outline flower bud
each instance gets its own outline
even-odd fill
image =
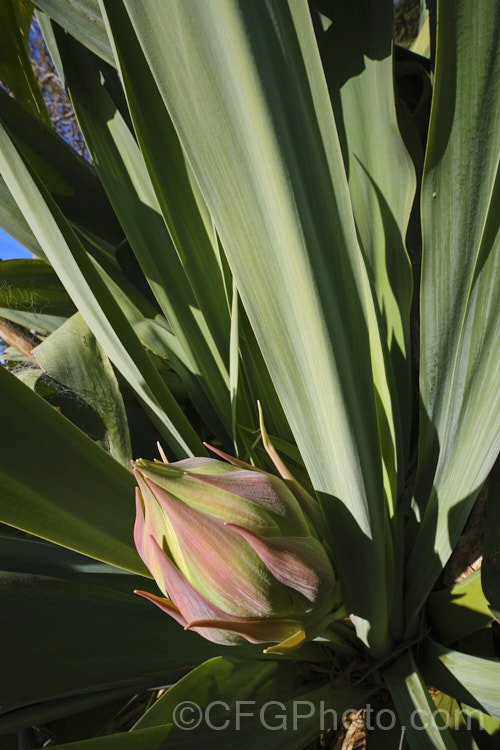
[[[137,513],[134,537],[138,551],[167,599],[144,592],[137,592],[159,606],[186,628],[195,630],[209,640],[222,644],[279,642],[267,651],[283,653],[320,634],[334,618],[338,603],[338,588],[331,562],[319,538],[312,533],[310,520],[305,515],[295,495],[280,478],[265,472],[236,466],[211,458],[192,458],[169,464],[139,460],[133,466],[138,485],[136,492]]]

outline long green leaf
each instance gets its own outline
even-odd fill
[[[231,432],[230,405],[226,360],[228,354],[219,352],[211,340],[210,330],[191,288],[189,276],[184,269],[165,224],[139,148],[113,93],[119,82],[116,73],[66,35],[56,33],[59,51],[64,65],[66,82],[83,132],[100,176],[125,231],[128,239],[164,314],[191,364],[192,370],[197,373],[206,398],[214,404],[220,420],[217,433],[226,442]],[[211,283],[208,276],[204,283]]]
[[[405,728],[405,734],[408,738],[411,750],[458,750],[450,732],[446,727],[441,714],[437,711],[410,652],[406,652],[403,656],[398,659],[383,673],[386,680],[399,715],[401,723]]]
[[[430,40],[429,19],[429,15],[427,11],[425,19],[420,25],[419,34],[410,47],[415,53],[426,57],[430,57],[431,49]]]
[[[29,727],[44,725],[48,722],[83,712],[98,706],[106,705],[120,697],[125,697],[135,693],[136,689],[129,687],[122,687],[109,690],[99,691],[31,704],[27,706],[0,713],[0,735]],[[7,750],[1,742],[5,736],[0,736],[0,750]],[[15,737],[15,743],[12,750],[18,750],[18,737]]]
[[[445,720],[453,734],[459,750],[486,750],[490,747],[487,734],[488,730],[495,729],[492,725],[498,726],[499,722],[488,715],[459,702],[455,699],[439,691],[433,690],[432,695],[436,708]]]
[[[0,316],[20,325],[30,330],[34,330],[38,333],[45,334],[51,333],[64,323],[67,318],[48,314],[44,314],[15,310],[8,308],[0,308]],[[9,263],[12,261],[3,261],[3,263]]]
[[[422,673],[428,683],[454,697],[458,700],[483,711],[500,720],[500,658],[483,658],[448,649],[428,638],[426,645],[422,667]]]
[[[33,259],[13,259],[0,263],[0,306],[12,308],[16,311],[39,312],[46,315],[65,316],[72,315],[75,311],[74,305],[52,268],[47,263]]]
[[[0,125],[0,171],[62,282],[94,334],[110,358],[144,402],[168,443],[179,457],[204,452],[199,439],[158,374],[117,304],[109,293],[83,247],[37,177],[26,165],[4,128]]]
[[[290,427],[277,393],[261,350],[259,346],[245,310],[240,303],[238,313],[238,329],[240,358],[239,371],[239,379],[243,381],[244,388],[238,387],[238,395],[242,394],[247,397],[250,409],[253,414],[253,422],[245,427],[256,425],[252,442],[256,439],[258,423],[257,401],[259,401],[266,417],[266,423],[273,434],[279,435],[288,442],[293,442],[293,437]],[[238,420],[241,414],[238,409]]]
[[[1,655],[4,679],[0,688],[0,732],[42,722],[108,701],[116,696],[173,682],[195,664],[219,654],[222,648],[183,630],[169,618],[131,593],[137,586],[144,587],[144,579],[54,545],[13,535],[1,537],[0,556],[0,622],[3,632],[9,633],[8,643],[4,642]],[[260,692],[289,690],[301,680],[292,662],[279,664],[273,659],[263,660],[260,647],[248,646],[223,649],[234,663],[242,665],[246,678],[240,686],[241,699],[259,682],[258,675],[280,675],[279,680],[263,681]],[[199,700],[214,690],[211,681],[199,686]],[[164,720],[167,707],[164,702],[153,711],[150,724],[159,713]],[[219,684],[231,690],[230,673]],[[318,659],[308,648],[302,657]],[[248,657],[257,661],[243,662]]]
[[[500,338],[498,334],[500,323],[500,253],[499,216],[500,180],[498,170],[500,147],[500,88],[498,36],[500,31],[500,10],[494,0],[471,3],[461,0],[453,3],[438,2],[438,36],[434,94],[422,189],[423,258],[421,292],[421,419],[416,499],[422,519],[407,567],[407,616],[411,619],[418,611],[458,539],[473,503],[496,458],[500,443]]]
[[[0,226],[23,246],[33,253],[38,258],[45,259],[45,255],[40,247],[38,242],[25,219],[16,202],[1,176],[0,177]]]
[[[488,479],[488,496],[483,547],[483,559],[481,569],[481,582],[484,593],[496,618],[500,623],[500,459],[496,463]]]
[[[168,362],[180,377],[193,404],[206,425],[212,426],[215,434],[220,426],[220,420],[213,406],[208,400],[205,393],[201,387],[197,373],[193,369],[193,365],[182,346],[171,330],[165,318],[159,314],[156,307],[123,278],[118,278],[114,269],[111,276],[96,262],[95,267],[103,281],[117,303],[142,344],[150,351]]]
[[[392,453],[398,452],[388,469],[394,477],[398,472],[400,484],[403,480],[411,423],[410,374],[410,308],[412,292],[411,268],[405,248],[405,240],[416,184],[414,169],[399,132],[394,97],[392,46],[393,20],[393,0],[359,0],[348,4],[336,3],[331,10],[331,23],[318,39],[343,153],[353,210],[361,244],[373,274],[376,294],[384,325],[386,341],[397,386],[393,395],[396,432],[387,436],[393,443]],[[405,452],[401,443],[404,435]]]
[[[0,456],[0,521],[121,567],[147,575],[146,570],[133,546],[132,532],[134,520],[133,477],[125,469],[44,401],[0,366],[0,376],[3,424],[8,426],[8,439],[4,439]]]
[[[357,241],[339,143],[306,4],[281,2],[234,3],[229,0],[215,3],[169,1],[151,0],[140,6],[126,0],[127,10],[214,220],[244,304],[300,450],[331,523],[349,608],[356,616],[360,634],[379,650],[387,645],[388,592],[391,582],[391,554],[386,554],[386,529],[381,465],[368,327],[375,324],[367,274]]]
[[[193,701],[205,711],[215,700],[220,701],[216,708],[218,717],[230,717],[236,710],[238,703],[245,701],[260,706],[271,700],[282,699],[286,695],[299,687],[301,680],[294,664],[256,661],[252,662],[244,661],[233,658],[229,654],[209,660],[186,675],[161,698],[151,708],[134,726],[133,731],[174,723],[177,712],[177,706],[187,700]]]
[[[36,5],[68,32],[96,54],[110,64],[114,64],[114,58],[99,7],[98,0],[36,0]]]
[[[111,277],[98,263],[94,263],[95,267],[101,278],[139,339],[148,350],[165,360],[182,376],[182,382],[190,398],[206,425],[216,425],[221,424],[212,406],[207,400],[204,392],[200,393],[200,385],[196,374],[192,369],[192,365],[182,347],[172,332],[163,316],[159,314],[156,307],[139,293],[124,277],[118,277],[114,269]]]
[[[200,209],[201,196],[190,167],[182,150],[176,133],[122,2],[113,1],[100,3],[105,21],[113,44],[134,126],[147,169],[168,229],[198,303],[210,326],[210,332],[221,358],[227,360],[228,344],[230,332],[229,310],[226,302],[221,269],[213,246],[216,241],[212,226],[209,232]]]
[[[70,750],[124,750],[139,748],[143,750],[156,750],[172,748],[200,750],[216,742],[219,750],[232,750],[236,747],[246,750],[253,750],[260,745],[268,750],[301,750],[317,739],[323,730],[330,728],[329,722],[335,722],[340,727],[343,712],[358,707],[366,697],[366,691],[350,687],[342,688],[319,687],[308,690],[305,686],[290,699],[286,691],[276,702],[272,700],[261,715],[255,701],[250,701],[250,705],[241,705],[239,718],[237,712],[229,716],[214,710],[208,712],[208,721],[204,721],[203,709],[200,723],[192,726],[193,731],[186,731],[190,728],[182,725],[182,716],[198,718],[197,707],[189,702],[186,706],[181,703],[177,718],[178,722],[76,743],[69,743],[66,747]]]
[[[481,589],[481,570],[477,570],[462,581],[449,588],[439,590],[431,593],[427,601],[426,609],[429,622],[443,644],[448,645],[457,641],[489,625],[493,619],[488,607],[488,603]]]
[[[184,630],[176,623],[132,593],[127,594],[97,585],[47,576],[9,572],[0,574],[1,625],[3,633],[9,633],[9,639],[2,642],[2,664],[3,674],[0,697],[4,713],[33,703],[117,688],[146,689],[172,683],[195,664],[220,653],[220,647]]]
[[[96,584],[129,594],[138,586],[144,586],[146,582],[144,577],[107,563],[102,562],[53,543],[19,534],[17,530],[6,527],[0,536],[0,569],[4,572],[14,572],[41,575],[78,581],[82,583]]]
[[[31,64],[29,48],[29,35],[34,6],[31,0],[0,0],[0,14],[2,21],[0,28],[0,80],[13,94],[22,106],[50,126],[50,117]]]
[[[87,326],[80,313],[76,313],[59,329],[33,350],[33,354],[38,363],[51,378],[69,389],[96,412],[105,431],[103,435],[96,436],[104,449],[128,468],[132,459],[129,433],[123,401],[113,369],[106,355]]]
[[[58,205],[72,225],[90,236],[95,235],[114,245],[121,243],[124,238],[123,232],[93,167],[80,156],[68,143],[38,120],[27,112],[4,92],[0,90],[0,116],[4,124],[10,131],[17,145],[29,155],[31,164]]]

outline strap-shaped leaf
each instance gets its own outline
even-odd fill
[[[41,367],[51,378],[69,389],[79,398],[96,412],[103,427],[103,433],[92,437],[117,460],[129,468],[132,457],[129,433],[123,401],[113,369],[106,354],[98,344],[80,313],[76,313],[60,328],[32,351],[36,360]]]
[[[361,244],[373,274],[375,289],[396,384],[393,395],[395,419],[394,431],[387,436],[393,443],[393,463],[389,468],[392,480],[403,482],[411,422],[410,375],[410,308],[412,293],[412,278],[410,262],[405,249],[405,240],[416,184],[414,169],[399,132],[394,95],[392,47],[393,21],[393,0],[359,0],[354,3],[332,3],[330,25],[319,35],[318,40],[342,148],[355,220]],[[405,451],[402,444],[404,435]]]
[[[168,326],[164,318],[158,313],[156,308],[150,301],[146,299],[123,277],[118,277],[113,268],[113,279],[96,262],[95,267],[103,281],[142,344],[150,351],[168,362],[174,368],[176,372],[182,374],[182,381],[192,402],[207,425],[220,425],[220,420],[201,387],[198,378],[192,369],[192,364],[188,359],[184,350]]]
[[[448,588],[432,592],[427,601],[426,609],[429,622],[443,644],[448,645],[457,641],[489,625],[493,619],[488,607],[488,603],[481,589],[481,570],[477,570],[465,579]]]
[[[98,691],[30,704],[22,708],[16,708],[0,714],[0,730],[2,734],[12,732],[34,726],[45,725],[53,720],[58,720],[85,712],[95,707],[105,705],[122,697],[137,693],[137,687],[123,687],[109,690]],[[8,744],[4,750],[11,750]],[[17,746],[13,745],[12,750]]]
[[[0,14],[2,21],[0,28],[0,47],[2,51],[0,58],[0,81],[10,90],[21,105],[50,126],[50,117],[30,61],[29,44],[29,36],[34,7],[32,0],[0,0]]]
[[[6,308],[0,308],[0,317],[5,318],[13,322],[30,330],[34,330],[41,334],[51,333],[64,323],[67,318],[64,317],[34,313]]]
[[[273,661],[244,661],[233,657],[228,653],[209,660],[190,672],[177,683],[144,714],[134,726],[133,731],[137,731],[152,727],[174,723],[177,711],[177,706],[186,700],[195,701],[202,709],[206,709],[215,698],[221,702],[217,707],[217,717],[230,717],[234,713],[239,702],[248,701],[248,705],[261,706],[270,700],[282,700],[285,695],[300,687],[300,680],[295,664]],[[222,722],[219,718],[218,725]]]
[[[4,677],[0,691],[3,710],[12,709],[36,702],[119,687],[145,689],[172,683],[195,664],[217,655],[221,648],[184,629],[132,593],[128,594],[94,584],[49,576],[9,572],[0,574],[1,627],[11,636],[2,645],[2,665]]]
[[[63,316],[72,315],[75,311],[74,304],[49,264],[35,259],[13,259],[0,263],[0,306],[9,307],[17,311],[34,312],[39,312],[46,315]]]
[[[481,582],[484,593],[495,617],[500,623],[500,459],[496,463],[488,479],[488,495],[483,546],[483,559],[481,569]]]
[[[144,587],[144,579],[54,545],[23,538],[2,536],[0,550],[0,622],[3,632],[10,634],[1,651],[4,678],[0,687],[0,731],[21,728],[34,720],[38,722],[70,714],[82,708],[110,700],[107,691],[116,690],[120,694],[172,683],[195,665],[220,653],[221,647],[179,627],[175,622],[130,592],[139,585]],[[261,648],[247,645],[225,649],[234,663],[243,665],[247,677],[245,684],[231,683],[231,668],[222,671],[225,679],[219,680],[220,690],[230,692],[232,684],[242,692],[242,698],[250,692],[260,674],[270,677],[277,672],[281,677],[277,683],[263,684],[262,689],[288,691],[299,683],[300,679],[294,666],[277,662],[273,659],[263,660]],[[309,643],[302,658],[320,661],[325,657],[322,650]],[[209,673],[207,683],[199,685],[198,698],[211,694],[214,687],[209,670],[201,670]],[[155,725],[157,714],[166,721],[169,701],[153,710],[149,723]],[[197,682],[195,673],[187,685]],[[35,659],[38,669],[32,670]]]
[[[5,183],[0,175],[0,226],[9,234],[23,246],[33,253],[38,258],[45,259],[45,256],[16,202]]]
[[[140,150],[122,108],[113,91],[120,86],[117,73],[65,34],[56,32],[56,38],[65,72],[65,78],[78,119],[99,174],[136,257],[169,324],[199,380],[207,400],[215,404],[219,418],[218,434],[226,443],[231,431],[229,387],[226,362],[228,353],[219,351],[213,341],[209,328],[191,287],[188,271],[184,269],[166,226]],[[208,276],[205,283],[210,284]]]
[[[72,225],[91,236],[96,236],[115,246],[123,241],[124,235],[94,168],[89,164],[67,143],[57,134],[27,112],[4,92],[0,90],[0,115],[4,124],[12,134],[17,145],[30,152],[30,162],[58,205]]]
[[[203,452],[200,440],[161,379],[116,302],[110,294],[82,245],[37,177],[28,167],[17,150],[4,127],[0,124],[0,170],[8,186],[60,279],[96,337],[110,358],[142,400],[167,441],[179,457]]]
[[[428,683],[454,697],[461,702],[479,709],[500,720],[500,693],[498,688],[500,675],[500,658],[483,658],[448,649],[428,638],[426,644],[422,666],[422,673]]]
[[[180,707],[176,715],[176,722],[69,744],[67,750],[145,750],[203,750],[216,740],[219,750],[232,750],[236,747],[248,750],[261,746],[269,750],[301,750],[317,740],[323,731],[335,725],[340,729],[343,713],[361,705],[367,696],[366,691],[354,687],[334,688],[325,686],[314,689],[303,687],[292,696],[286,690],[274,701],[269,701],[261,714],[257,702],[251,699],[248,706],[243,702],[234,713],[224,713],[224,706],[218,704],[217,691],[213,684],[218,676],[216,671],[212,678],[209,673],[205,676],[213,689],[213,705],[205,712],[202,704],[199,710],[195,702],[178,703]],[[235,678],[237,690],[238,674]]]
[[[149,1],[140,5],[126,1],[127,10],[214,220],[244,304],[300,450],[331,523],[350,609],[357,616],[361,635],[367,637],[367,619],[371,624],[369,641],[382,649],[387,639],[387,586],[391,586],[391,553],[387,554],[382,472],[368,328],[377,328],[366,270],[357,240],[339,143],[309,14],[305,3],[269,2],[265,3]],[[352,545],[358,552],[353,566]]]
[[[410,748],[417,750],[457,750],[457,746],[441,715],[436,709],[410,651],[408,651],[396,661],[383,673],[389,688],[401,722],[405,729],[405,735],[409,740]]]
[[[422,190],[423,255],[421,293],[421,420],[416,500],[423,519],[409,559],[407,613],[411,618],[421,605],[456,543],[478,492],[496,458],[500,443],[500,339],[498,332],[500,325],[500,247],[499,220],[500,177],[498,170],[500,147],[500,88],[498,35],[500,31],[500,15],[494,1],[470,2],[438,3],[438,35],[434,93]]]
[[[88,48],[110,64],[114,65],[114,58],[99,7],[98,0],[36,0],[36,5],[56,22],[60,26],[66,30]]]
[[[217,240],[211,222],[208,227],[206,220],[207,209],[200,194],[190,167],[180,145],[179,140],[122,2],[113,0],[102,3],[104,20],[109,26],[109,34],[114,48],[138,142],[167,227],[199,306],[209,324],[211,336],[222,360],[227,360],[228,344],[230,333],[229,307],[226,301],[222,273],[214,246]]]
[[[25,573],[29,575],[40,575],[99,586],[129,594],[138,586],[149,585],[143,576],[103,562],[50,542],[21,535],[13,528],[4,527],[0,536],[0,568],[1,572]]]
[[[8,440],[4,440],[0,457],[0,520],[6,523],[76,550],[93,557],[142,574],[148,575],[134,548],[132,534],[134,519],[134,483],[132,475],[43,400],[0,366],[2,413],[5,425],[9,425]]]
[[[433,688],[432,697],[436,708],[445,720],[459,748],[465,747],[469,750],[481,750],[486,749],[495,750],[486,735],[495,733],[499,726],[499,722],[488,715],[459,702],[454,698]]]

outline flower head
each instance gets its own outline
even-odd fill
[[[246,466],[242,468],[211,458],[192,458],[169,464],[139,460],[133,466],[138,485],[136,493],[137,513],[134,537],[138,551],[166,598],[138,592],[155,603],[185,627],[195,630],[209,640],[223,644],[280,642],[270,651],[285,651],[320,633],[334,618],[338,588],[330,560],[320,540],[315,534],[296,496],[281,478]]]

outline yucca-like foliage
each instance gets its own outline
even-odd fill
[[[2,334],[9,343],[0,373],[3,426],[0,468],[2,671],[0,730],[7,734],[32,725],[75,749],[185,747],[316,748],[323,710],[353,711],[368,705],[393,711],[396,721],[367,722],[368,748],[494,748],[500,733],[500,668],[497,626],[500,608],[500,513],[498,505],[500,260],[499,256],[500,14],[495,0],[439,0],[423,10],[421,32],[410,51],[393,45],[391,0],[36,0],[38,19],[57,71],[66,86],[94,164],[85,162],[53,132],[30,70],[26,39],[33,7],[21,0],[2,0],[2,79],[15,95],[0,91],[0,223],[38,258],[0,264]],[[204,440],[256,469],[281,474],[291,491],[309,499],[315,549],[341,593],[342,606],[326,637],[317,637],[285,655],[251,644],[229,646],[204,640],[132,593],[138,588],[153,599],[160,593],[133,545],[134,485],[130,459],[153,459],[158,438],[171,461],[207,456]],[[127,734],[94,738],[130,696],[171,685]],[[463,532],[473,509],[484,542],[463,558]],[[203,719],[192,733],[179,726],[178,705],[194,701]],[[482,567],[462,579],[450,573],[450,557],[464,567],[482,554]],[[258,707],[278,701],[282,720],[259,721]]]

